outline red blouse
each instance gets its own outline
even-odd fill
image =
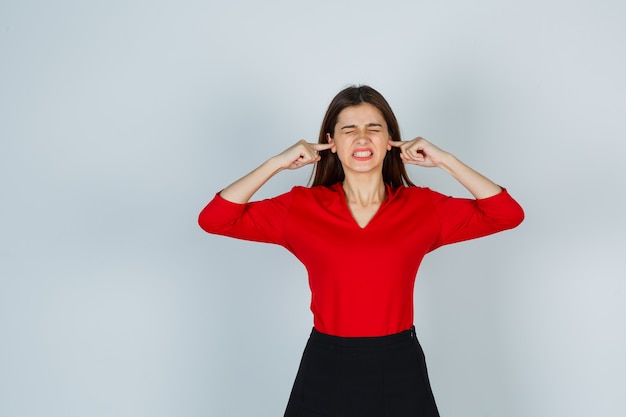
[[[413,323],[413,288],[419,265],[425,254],[443,245],[480,237],[515,227],[524,219],[523,209],[505,190],[497,195],[479,200],[448,197],[427,188],[417,187],[387,187],[388,197],[368,224],[362,228],[356,223],[349,209],[341,184],[330,186],[295,187],[290,191],[274,198],[243,204],[229,202],[217,194],[199,215],[199,224],[207,232],[236,238],[282,245],[296,256],[305,266],[308,272],[314,326],[319,332],[344,337],[381,336],[400,332],[409,328]]]

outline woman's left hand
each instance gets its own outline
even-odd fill
[[[424,167],[436,167],[440,165],[448,153],[442,150],[421,137],[418,137],[409,141],[396,141],[390,140],[389,144],[393,147],[399,148],[401,152],[400,154],[402,161],[406,164],[412,164]]]

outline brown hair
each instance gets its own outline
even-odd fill
[[[381,112],[387,124],[389,134],[394,141],[401,141],[401,136],[397,120],[390,106],[383,96],[376,90],[366,85],[360,86],[351,86],[339,92],[330,103],[323,120],[320,130],[318,143],[327,144],[327,134],[333,137],[339,113],[346,108],[364,103],[371,104]],[[345,176],[341,163],[336,154],[328,150],[319,153],[321,158],[314,168],[312,176],[311,186],[321,185],[328,186],[344,180]],[[393,147],[387,153],[384,159],[382,172],[383,176],[383,181],[393,187],[397,187],[403,185],[410,186],[414,185],[409,178],[404,165],[400,157],[400,149]]]

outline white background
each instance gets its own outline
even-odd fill
[[[626,154],[626,7],[622,1],[310,1],[81,1],[4,0],[0,8],[0,416],[138,416],[282,416],[312,320],[305,269],[283,248],[207,235],[196,226],[197,213],[219,189],[301,138],[314,141],[329,100],[348,84],[368,83],[385,95],[397,114],[405,139],[422,135],[508,188],[526,210],[526,220],[519,228],[483,239],[443,248],[425,258],[416,284],[416,324],[442,416],[485,417],[626,416],[626,274],[624,158]],[[461,197],[468,194],[440,171],[409,167],[415,182]],[[280,173],[256,197],[272,196],[307,182],[310,170]]]

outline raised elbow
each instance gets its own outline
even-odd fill
[[[515,228],[521,224],[525,218],[525,213],[523,209],[520,205],[516,203],[514,208],[510,212],[508,218],[507,224],[509,229]]]

